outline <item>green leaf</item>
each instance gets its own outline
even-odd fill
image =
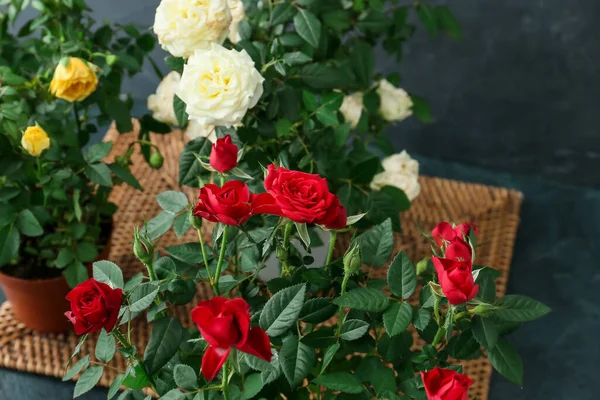
[[[273,337],[278,336],[284,333],[291,327],[295,325],[303,305],[306,289],[306,285],[304,283],[286,288],[276,293],[265,305],[261,313],[259,321],[260,327],[264,329],[269,336]]]
[[[168,392],[159,398],[162,400],[182,400],[186,397],[185,396],[180,390],[176,389],[173,389]],[[152,396],[148,396],[150,399],[147,400],[151,400],[151,397]]]
[[[90,359],[90,355],[87,355],[81,359],[71,367],[67,373],[63,376],[62,381],[67,381],[72,379],[80,372],[84,369],[88,367]]]
[[[123,386],[136,390],[141,390],[146,387],[150,385],[150,381],[142,365],[138,363],[134,369],[130,370],[129,374],[124,378],[123,382]]]
[[[327,348],[323,357],[323,364],[320,373],[321,375],[324,372],[333,359],[340,347],[340,343],[336,343]]]
[[[112,186],[112,176],[110,168],[106,164],[102,163],[97,163],[86,166],[84,170],[85,173],[92,182],[97,184],[101,186],[110,187]]]
[[[339,122],[336,111],[332,110],[331,109],[323,107],[318,109],[316,116],[318,120],[322,123],[327,126],[334,126],[339,124]]]
[[[336,89],[348,87],[354,82],[355,78],[348,65],[342,68],[331,66],[326,64],[312,63],[313,64],[308,64],[300,68],[297,75],[307,85],[316,89]]]
[[[304,322],[312,324],[317,324],[325,321],[331,318],[337,312],[337,307],[331,304],[331,298],[311,298],[305,302],[299,315],[299,319]]]
[[[391,292],[395,295],[404,299],[408,299],[415,291],[417,286],[416,273],[415,269],[411,261],[405,252],[401,250],[396,256],[390,265],[388,271],[388,282]]]
[[[180,73],[180,75],[183,71],[183,70],[185,63],[185,59],[180,57],[166,56],[165,61],[168,67],[172,70]]]
[[[190,229],[191,225],[191,223],[189,217],[189,213],[185,213],[176,217],[174,221],[173,228],[178,238],[180,238]]]
[[[313,111],[317,109],[319,105],[319,103],[318,98],[316,94],[305,90],[302,95],[303,95],[303,103],[308,110]]]
[[[261,378],[261,374],[251,374],[245,378],[243,391],[242,394],[242,400],[250,399],[257,395],[260,392],[264,385]]]
[[[421,309],[420,309],[414,314],[413,319],[413,324],[418,330],[423,331],[425,330],[431,320],[431,311],[427,309],[423,308]]]
[[[347,11],[343,10],[334,10],[334,11],[323,13],[321,17],[325,26],[330,28],[338,33],[338,34],[342,33],[351,27],[350,15]]]
[[[360,84],[367,88],[370,85],[373,79],[375,68],[375,59],[373,47],[363,41],[356,41],[351,45],[352,51],[350,57],[352,68]]]
[[[197,264],[203,262],[203,258],[201,250],[201,245],[197,242],[191,242],[189,243],[184,243],[179,245],[171,246],[167,247],[166,250],[172,257],[185,263],[192,264]]]
[[[293,51],[295,52],[285,53],[283,56],[283,61],[290,66],[293,66],[305,64],[313,60],[312,59],[312,58],[304,53],[303,53],[299,51]]]
[[[488,358],[491,363],[498,372],[511,381],[521,386],[523,382],[523,367],[521,358],[513,346],[504,338],[500,338],[494,347],[488,350]]]
[[[159,371],[161,367],[165,365],[175,354],[179,348],[183,335],[183,329],[179,321],[173,318],[163,318],[154,322],[149,341],[144,354],[144,362],[149,373],[153,374]]]
[[[472,320],[471,328],[474,336],[478,343],[487,350],[494,348],[496,344],[499,337],[499,332],[494,322],[488,318],[483,318],[479,316],[475,316]]]
[[[356,319],[351,319],[344,321],[341,331],[340,336],[341,339],[349,341],[355,340],[360,338],[366,334],[369,328],[369,323],[365,321]]]
[[[299,236],[302,241],[307,249],[310,248],[311,240],[310,236],[309,235],[306,223],[300,223],[294,222],[295,225]]]
[[[172,226],[176,216],[177,215],[169,211],[162,211],[161,213],[149,221],[146,226],[146,231],[150,239],[154,240],[160,237],[166,233]]]
[[[271,15],[271,25],[276,25],[284,23],[291,20],[296,14],[297,10],[291,4],[287,2],[282,2],[284,3],[279,4],[273,8]]]
[[[197,376],[195,370],[189,366],[184,364],[177,364],[174,368],[173,373],[173,377],[177,386],[183,389],[191,391],[197,389]]]
[[[178,213],[184,209],[188,206],[188,198],[184,193],[175,191],[166,191],[157,195],[156,198],[160,206],[164,210],[169,211],[173,213]]]
[[[362,393],[364,389],[359,379],[348,372],[344,372],[340,371],[318,376],[317,378],[312,381],[316,384],[324,386],[335,391],[340,391],[346,393],[357,394]]]
[[[453,39],[458,40],[462,39],[462,31],[460,25],[452,13],[448,6],[439,6],[435,8],[435,10],[437,16],[438,22],[442,30],[449,37]]]
[[[285,136],[289,135],[293,124],[288,120],[284,118],[278,120],[275,126],[276,127],[276,131],[278,136]]]
[[[387,219],[382,223],[376,226],[370,230],[360,235],[357,239],[361,250],[361,254],[363,263],[375,267],[379,267],[385,264],[391,256],[394,242],[391,219]]]
[[[505,321],[512,322],[525,322],[535,320],[549,313],[551,309],[542,303],[526,296],[518,295],[506,295],[498,300],[495,305],[501,308],[495,311],[495,316]]]
[[[43,229],[42,227],[34,215],[29,209],[25,209],[20,212],[17,217],[16,224],[17,227],[22,234],[33,237],[39,236],[43,234]]]
[[[75,386],[73,397],[74,398],[78,397],[84,394],[93,388],[99,381],[102,376],[103,370],[103,366],[91,366],[84,371],[78,380]]]
[[[95,349],[95,355],[97,359],[103,362],[107,363],[111,361],[116,351],[116,342],[114,337],[104,329],[102,329],[98,337]]]
[[[93,263],[93,276],[95,280],[108,284],[112,289],[119,288],[123,289],[124,285],[124,281],[122,272],[120,268],[114,263],[110,261],[105,260],[101,260]]]
[[[103,160],[110,152],[112,148],[113,142],[101,142],[93,145],[88,148],[84,153],[84,158],[87,163],[91,164]]]
[[[128,105],[117,97],[113,95],[109,95],[105,93],[103,96],[103,103],[107,113],[116,122],[117,130],[122,134],[127,133],[133,130],[133,126]],[[133,59],[137,65],[137,60],[136,59],[126,54],[119,54],[119,60],[121,61]]]
[[[152,303],[158,294],[159,288],[155,283],[147,282],[136,287],[132,292],[129,301],[130,309],[133,313],[137,312],[141,312],[148,308]]]
[[[437,21],[434,8],[431,5],[423,3],[419,3],[416,7],[418,17],[425,28],[432,37],[436,37],[438,33],[438,28]]]
[[[406,331],[410,324],[412,319],[412,306],[404,301],[403,303],[394,303],[383,313],[383,321],[387,334],[391,337]]]
[[[87,270],[84,265],[80,262],[76,262],[78,261],[72,263],[65,269],[63,273],[66,280],[69,286],[69,287],[73,288],[79,284],[83,282],[88,279],[88,274]]]
[[[313,47],[318,48],[321,34],[321,23],[315,15],[308,11],[303,9],[299,9],[299,12],[295,15],[294,20],[294,25],[296,33]]]
[[[316,358],[314,350],[301,342],[299,342],[297,336],[291,335],[284,339],[279,355],[280,363],[285,376],[292,389],[299,385],[308,374],[315,362]]]
[[[495,278],[494,276],[497,271],[487,267],[485,267],[478,270],[474,271],[475,283],[479,285],[479,289],[476,297],[487,303],[493,304],[496,299],[496,291]]]
[[[18,229],[11,224],[4,227],[0,228],[0,266],[6,265],[8,263],[17,255],[20,243],[20,237]]]
[[[128,167],[125,167],[117,163],[108,164],[110,168],[114,175],[125,183],[138,190],[142,191],[143,189],[136,177],[132,174]]]
[[[422,98],[417,96],[411,95],[411,100],[413,101],[413,105],[412,110],[414,114],[421,122],[425,123],[429,123],[433,122],[432,113],[430,107],[426,101]]]
[[[362,360],[355,372],[357,377],[363,382],[368,382],[378,394],[389,392],[395,393],[397,389],[393,371],[385,366],[379,357],[374,357],[367,357]]]
[[[175,114],[179,127],[183,129],[188,125],[189,116],[186,110],[186,105],[184,101],[180,99],[177,95],[174,95],[173,104]]]
[[[79,261],[86,263],[87,262],[91,262],[97,259],[98,255],[98,250],[95,243],[87,242],[79,242],[76,249],[76,254]]]
[[[363,311],[382,311],[386,309],[389,303],[389,300],[386,294],[382,291],[374,288],[365,287],[351,290],[343,295],[333,300],[333,303],[337,305]]]
[[[107,400],[111,400],[117,393],[122,385],[125,378],[125,374],[120,374],[114,379],[109,388],[107,396]]]
[[[212,143],[208,140],[204,138],[197,138],[187,143],[180,157],[179,168],[179,186],[186,186],[199,187],[198,177],[206,172],[196,158],[196,154],[200,156],[209,157],[212,147]]]

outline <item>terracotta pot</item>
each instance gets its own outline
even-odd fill
[[[8,301],[12,303],[12,309],[16,318],[26,326],[39,332],[52,333],[64,332],[72,329],[72,325],[64,315],[69,309],[69,304],[65,297],[71,289],[62,275],[58,277],[49,279],[27,280],[13,277],[0,272],[0,284]],[[97,259],[108,259],[111,243],[110,238],[107,244]],[[86,266],[91,277],[92,264]]]

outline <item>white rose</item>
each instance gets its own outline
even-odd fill
[[[380,190],[385,186],[393,186],[403,190],[411,202],[420,194],[421,188],[419,181],[419,166],[418,161],[412,158],[406,151],[402,152],[385,158],[382,162],[385,171],[375,175],[370,185],[372,190]]]
[[[173,101],[176,88],[179,83],[181,77],[179,73],[175,71],[171,71],[167,76],[165,76],[156,89],[156,94],[153,94],[148,97],[147,102],[148,109],[153,112],[153,118],[157,120],[176,127],[178,123],[173,106]]]
[[[404,89],[397,88],[388,81],[382,78],[376,91],[380,98],[380,113],[385,120],[390,121],[401,121],[412,115],[412,111],[413,103],[410,97]]]
[[[241,21],[246,17],[245,13],[244,6],[241,0],[228,0],[228,4],[232,17],[232,21],[229,27],[229,31],[228,38],[231,42],[235,44],[239,42],[241,38],[239,34],[239,25]]]
[[[190,58],[184,68],[177,94],[186,104],[186,110],[190,118],[196,120],[203,125],[213,125],[230,127],[240,122],[248,110],[256,105],[263,93],[263,76],[254,68],[254,63],[246,51],[229,50],[219,45],[213,44],[210,50],[198,49]]]
[[[206,138],[210,141],[214,143],[217,139],[216,134],[216,130],[214,125],[201,125],[198,121],[194,120],[190,120],[188,125],[186,131],[187,136],[192,140],[201,137]]]
[[[199,48],[210,48],[211,43],[222,43],[225,38],[232,19],[231,13],[226,0],[162,0],[155,13],[154,31],[158,38],[159,43],[174,56],[188,58]]]
[[[342,104],[339,111],[343,114],[345,121],[351,124],[351,129],[355,129],[358,124],[362,114],[363,106],[363,93],[359,92],[353,93],[355,94],[345,96]]]

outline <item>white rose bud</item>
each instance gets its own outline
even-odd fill
[[[245,13],[244,6],[241,0],[228,0],[228,4],[232,17],[232,21],[229,27],[229,31],[228,38],[234,44],[238,43],[241,39],[239,33],[239,25],[241,21],[246,17]]]
[[[213,125],[201,125],[198,121],[194,120],[190,120],[188,125],[186,131],[187,136],[192,140],[201,137],[205,138],[213,143],[217,140],[216,133],[216,127]]]
[[[154,31],[158,38],[159,43],[174,56],[187,58],[191,56],[196,49],[202,48],[207,49],[214,43],[221,44],[227,35],[232,18],[227,0],[162,0],[155,13]]]
[[[359,92],[353,93],[355,94],[345,96],[342,104],[340,108],[340,111],[343,115],[346,122],[351,124],[351,129],[355,129],[358,124],[362,114],[363,106],[363,93]]]
[[[401,153],[393,155],[381,161],[385,171],[375,175],[370,185],[372,190],[380,190],[385,186],[394,186],[404,191],[410,201],[414,200],[420,193],[421,189],[419,181],[419,166],[418,161],[412,159],[406,151],[402,151]]]
[[[210,50],[198,49],[185,65],[180,84],[176,93],[186,104],[186,110],[190,118],[196,120],[203,125],[213,125],[229,127],[240,122],[248,110],[256,105],[263,93],[263,84],[264,79],[254,66],[254,63],[246,51],[229,50],[219,45],[213,44]]]
[[[156,94],[153,94],[148,97],[147,102],[148,109],[153,112],[153,118],[157,120],[176,127],[178,123],[173,106],[173,101],[176,88],[180,81],[181,76],[178,72],[172,71],[166,76],[165,76],[156,89]]]
[[[390,121],[400,121],[405,119],[412,115],[413,102],[407,92],[401,88],[397,88],[388,81],[384,79],[379,81],[379,85],[377,89],[377,93],[380,98],[380,113],[385,120]]]

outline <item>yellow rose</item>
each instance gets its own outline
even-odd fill
[[[50,141],[48,135],[40,126],[36,125],[27,128],[23,134],[21,143],[23,148],[31,155],[37,157],[46,149],[50,148]]]
[[[53,78],[50,84],[50,92],[57,97],[71,102],[82,101],[95,91],[98,84],[98,78],[93,68],[92,64],[87,63],[78,58],[71,57],[65,62],[61,61],[55,70]]]

